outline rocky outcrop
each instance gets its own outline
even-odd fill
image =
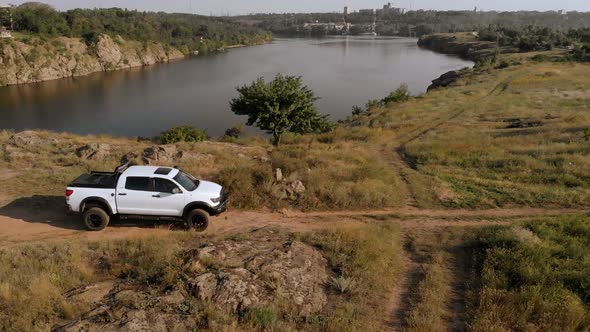
[[[421,37],[418,42],[419,46],[439,53],[456,55],[468,60],[477,62],[494,56],[497,51],[502,54],[517,53],[517,49],[509,47],[497,47],[497,43],[479,40],[476,33],[467,34],[463,33],[461,34],[434,34]]]
[[[0,86],[46,81],[63,78],[84,76],[96,72],[116,70],[165,62],[185,57],[179,50],[156,43],[142,43],[134,41],[127,41],[119,36],[113,38],[103,33],[93,45],[89,46],[80,39],[74,38],[59,37],[47,41],[34,37],[26,41],[14,40],[0,40]]]
[[[78,157],[83,159],[92,160],[100,160],[105,158],[109,156],[111,148],[110,144],[91,143],[80,147],[75,152]]]
[[[456,70],[450,71],[442,75],[438,78],[432,81],[432,84],[428,88],[428,92],[435,89],[449,86],[453,84],[459,80],[463,76],[471,71],[468,69],[464,69],[462,70]]]
[[[205,244],[196,244],[183,250],[178,280],[167,287],[157,287],[153,285],[130,283],[123,280],[113,280],[75,289],[64,294],[68,301],[74,305],[83,303],[92,309],[63,325],[55,326],[52,331],[70,332],[99,331],[191,331],[208,326],[211,322],[195,314],[194,308],[213,306],[215,310],[237,317],[255,309],[271,306],[279,299],[289,304],[289,311],[293,319],[305,318],[321,312],[329,302],[326,292],[329,276],[327,261],[318,249],[304,243],[290,239],[287,234],[276,228],[263,228],[250,232],[242,241],[220,240]],[[216,330],[226,330],[220,327]]]

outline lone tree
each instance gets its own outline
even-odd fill
[[[240,95],[230,102],[232,111],[238,115],[248,115],[247,125],[260,128],[273,136],[273,145],[279,146],[282,135],[286,132],[303,133],[313,133],[329,131],[333,125],[328,121],[327,116],[318,114],[313,103],[318,99],[308,87],[303,85],[301,77],[291,76],[285,76],[278,74],[273,81],[266,83],[264,78],[259,78],[251,84],[236,88]]]

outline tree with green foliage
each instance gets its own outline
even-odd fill
[[[164,132],[160,135],[159,139],[162,144],[172,144],[180,142],[200,142],[208,139],[209,137],[206,132],[193,127],[187,126],[181,126],[172,128]]]
[[[332,125],[328,120],[326,115],[319,115],[314,104],[317,99],[313,91],[303,84],[301,77],[291,76],[285,76],[278,74],[274,80],[268,83],[263,78],[259,78],[251,84],[236,88],[240,95],[230,102],[232,111],[238,115],[248,115],[247,125],[260,128],[273,136],[273,144],[279,147],[282,135],[286,132],[303,133],[325,132],[331,129]]]

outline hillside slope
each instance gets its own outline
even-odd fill
[[[36,132],[14,135],[10,132],[0,133],[0,167],[14,171],[15,175],[5,179],[8,197],[4,201],[33,194],[60,195],[64,185],[82,171],[94,168],[112,170],[128,152],[139,162],[147,161],[142,157],[152,145],[165,156],[151,162],[181,166],[194,174],[219,181],[232,191],[234,207],[250,209],[291,207],[304,210],[393,208],[408,205],[424,208],[440,207],[473,209],[518,206],[564,208],[586,208],[590,199],[590,145],[586,133],[590,125],[590,93],[589,89],[590,65],[578,63],[535,62],[530,59],[534,54],[503,55],[502,67],[493,65],[468,71],[450,87],[436,90],[401,103],[392,103],[376,106],[342,124],[334,132],[317,135],[287,135],[281,149],[274,149],[264,140],[257,138],[243,139],[236,144],[218,143],[179,144],[161,147],[155,142],[118,138],[92,137]],[[88,143],[110,145],[99,161],[76,155],[76,150]],[[282,170],[283,176],[280,180],[275,175],[277,167]]]

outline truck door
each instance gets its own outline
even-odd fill
[[[152,203],[154,199],[152,190],[151,179],[150,177],[133,177],[132,176],[120,180],[117,190],[117,207],[120,214],[135,215],[158,215],[157,211],[153,208]]]
[[[169,180],[164,178],[153,178],[154,188],[152,193],[153,195],[151,206],[153,209],[158,211],[158,215],[165,216],[173,216],[178,217],[182,216],[185,205],[185,196],[180,188],[176,184]]]

